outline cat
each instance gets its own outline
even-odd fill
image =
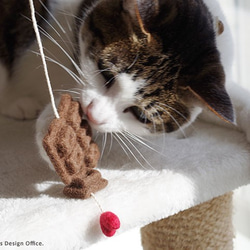
[[[44,47],[47,52],[52,81],[53,85],[76,93],[85,115],[93,129],[102,133],[117,133],[125,131],[134,135],[145,136],[163,133],[173,133],[184,129],[194,122],[198,116],[206,120],[243,130],[250,140],[250,132],[248,128],[250,104],[248,94],[231,84],[230,75],[232,60],[230,46],[230,33],[218,4],[215,0],[75,0],[48,0],[41,1],[35,0],[38,22],[43,37]],[[3,86],[7,83],[7,94],[1,94],[1,113],[16,118],[34,118],[49,99],[42,70],[37,68],[41,65],[39,56],[35,56],[33,52],[37,50],[34,40],[30,18],[28,1],[25,0],[20,13],[7,12],[0,20],[2,25],[11,14],[12,26],[7,30],[2,28],[0,32],[1,38],[0,45],[0,71],[1,75],[0,90],[4,93]],[[49,104],[41,114],[37,124],[37,142],[41,145],[41,139],[54,115]],[[3,56],[6,44],[3,36],[13,29],[18,47],[11,47],[7,56]],[[5,0],[0,3],[1,9],[20,4],[17,0]],[[24,82],[24,86],[30,84],[28,88],[19,86],[20,91],[13,91],[18,82]],[[53,66],[60,72],[55,74]],[[22,76],[21,71],[28,72]],[[26,22],[24,27],[21,22]],[[228,85],[226,90],[225,81]]]

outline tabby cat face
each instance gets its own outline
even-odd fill
[[[158,1],[142,0],[138,1],[134,0],[100,0],[90,7],[82,10],[81,14],[82,22],[79,26],[78,38],[79,42],[79,60],[86,84],[82,93],[81,102],[85,113],[91,125],[96,129],[103,132],[117,132],[126,130],[137,134],[163,132],[173,132],[191,123],[201,111],[201,107],[208,106],[212,111],[225,120],[233,121],[232,105],[229,98],[224,89],[224,72],[216,46],[215,38],[216,34],[214,20],[201,0],[182,0],[174,1],[170,0]]]

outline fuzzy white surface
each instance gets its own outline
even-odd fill
[[[121,227],[117,234],[121,234],[127,230],[145,225],[153,221],[166,217],[241,186],[250,182],[250,147],[246,140],[244,135],[237,131],[199,122],[195,122],[194,131],[185,139],[166,138],[160,137],[153,142],[163,147],[162,155],[142,146],[139,149],[154,169],[140,159],[146,169],[142,168],[133,157],[128,158],[119,145],[114,142],[110,152],[104,152],[105,157],[100,161],[102,175],[109,180],[109,186],[95,195],[105,211],[110,210],[116,213],[121,221]],[[30,121],[16,121],[0,117],[0,224],[0,240],[4,245],[5,241],[21,242],[32,241],[42,242],[43,246],[38,249],[81,249],[105,239],[100,230],[98,221],[100,213],[98,206],[92,198],[87,200],[75,200],[65,198],[62,193],[63,186],[56,174],[48,168],[40,158],[35,143],[35,123]],[[37,245],[28,249],[37,249]]]

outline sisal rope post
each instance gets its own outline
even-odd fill
[[[150,224],[141,229],[141,233],[143,249],[146,250],[191,249],[221,249],[229,250],[233,249],[233,239],[234,237],[232,221],[232,193],[228,193],[224,195],[213,199],[212,200],[196,206],[172,216]]]

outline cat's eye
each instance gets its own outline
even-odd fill
[[[101,73],[103,76],[105,80],[105,87],[110,88],[114,83],[115,77],[111,72],[107,71],[102,71]]]
[[[132,106],[124,110],[124,112],[130,112],[141,122],[147,124],[152,122],[147,118],[147,117],[145,113],[142,109],[136,106]]]
[[[104,82],[105,87],[109,88],[114,84],[115,76],[115,75],[106,68],[105,67],[101,61],[99,61],[98,66],[100,70],[100,72],[104,78],[105,80],[105,84]]]

